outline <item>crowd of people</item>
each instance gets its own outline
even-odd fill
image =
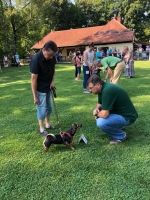
[[[106,72],[106,76],[104,80],[104,81],[108,81],[108,80],[113,83],[118,84],[122,74],[123,72],[125,77],[131,78],[134,77],[135,73],[134,68],[134,64],[133,51],[130,47],[130,50],[126,45],[123,49],[122,52],[118,49],[114,48],[112,49],[110,48],[105,51],[101,48],[100,47],[96,50],[93,43],[91,43],[88,48],[83,53],[83,55],[78,49],[75,53],[74,51],[72,58],[72,62],[74,63],[75,69],[75,80],[80,81],[81,81],[80,76],[81,70],[81,66],[82,64],[83,76],[83,92],[87,94],[89,92],[86,88],[86,84],[88,79],[91,75],[96,74],[100,76],[100,72],[103,66],[103,71]]]
[[[75,65],[75,79],[80,82],[81,63],[83,63],[83,72],[84,76],[83,85],[83,92],[98,95],[98,102],[95,109],[93,110],[93,114],[96,121],[97,126],[109,136],[112,138],[109,144],[117,144],[125,140],[127,136],[124,128],[134,123],[138,116],[137,112],[126,91],[117,85],[119,81],[120,77],[122,73],[125,69],[126,65],[130,65],[131,58],[131,54],[127,46],[124,49],[124,53],[125,53],[123,58],[113,56],[109,54],[106,58],[103,54],[103,56],[99,56],[95,59],[94,49],[94,45],[95,44],[91,43],[88,49],[84,51],[83,56],[82,56],[80,51],[76,51],[75,55],[73,55],[72,60]],[[56,62],[55,55],[58,49],[56,43],[52,41],[48,41],[39,52],[34,55],[30,63],[31,81],[31,85],[33,96],[33,101],[36,105],[37,111],[37,117],[39,125],[39,134],[43,136],[47,135],[49,130],[56,129],[50,122],[50,115],[52,111],[51,93],[50,90],[54,87],[55,71],[55,66]],[[100,67],[103,66],[106,72],[106,76],[103,81],[100,77]],[[106,82],[109,76],[110,81]],[[45,118],[45,128],[43,121]]]
[[[16,52],[14,55],[13,54],[9,60],[8,55],[5,54],[3,57],[3,61],[2,61],[5,68],[10,67],[8,66],[13,66],[18,67],[20,64],[19,54]]]
[[[144,50],[141,46],[137,48],[135,52],[134,59],[137,60],[144,60],[149,59],[150,46],[146,46],[145,52]]]

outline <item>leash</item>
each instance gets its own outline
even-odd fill
[[[61,128],[59,119],[57,110],[56,105],[54,98],[56,98],[56,90],[55,92],[56,88],[54,87],[50,89],[50,91],[52,95],[53,105],[55,114],[58,127],[58,128],[60,131],[61,133]]]

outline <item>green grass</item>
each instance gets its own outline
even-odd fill
[[[43,137],[37,134],[38,126],[36,116],[36,112],[30,87],[30,78],[29,67],[12,68],[4,69],[2,74],[0,74],[0,125],[1,129],[0,134],[0,199],[3,200],[91,200],[150,200],[150,125],[149,126],[150,118],[150,61],[136,61],[135,66],[136,76],[132,79],[121,77],[120,85],[127,91],[135,106],[139,114],[138,120],[131,126],[127,128],[128,139],[124,142],[118,145],[114,146],[109,145],[109,137],[95,126],[95,122],[92,115],[92,111],[97,102],[97,96],[89,94],[83,94],[82,87],[82,82],[76,82],[74,79],[74,65],[56,65],[56,76],[55,83],[57,90],[57,97],[55,100],[60,120],[62,131],[68,129],[73,122],[82,123],[84,127],[74,136],[73,145],[76,151],[73,151],[63,145],[53,145],[46,154],[43,151]],[[78,139],[83,133],[88,141],[87,145],[83,143],[78,144]],[[52,113],[51,120],[53,125],[57,124],[54,112]],[[56,130],[51,133],[57,133]],[[104,77],[103,71],[101,74]]]

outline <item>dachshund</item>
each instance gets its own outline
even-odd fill
[[[82,126],[82,124],[72,124],[71,128],[65,132],[59,132],[61,133],[56,135],[52,134],[47,134],[47,135],[43,142],[44,147],[44,151],[47,152],[47,151],[51,145],[52,144],[63,144],[70,147],[73,151],[74,149],[74,148],[71,143],[72,143],[73,137],[77,130],[79,130]]]

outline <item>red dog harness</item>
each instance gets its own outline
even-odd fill
[[[73,138],[71,134],[66,132],[60,132],[60,136],[61,136],[64,142],[65,142],[63,138],[64,135],[66,135],[71,139],[71,143],[70,141],[71,144]]]

